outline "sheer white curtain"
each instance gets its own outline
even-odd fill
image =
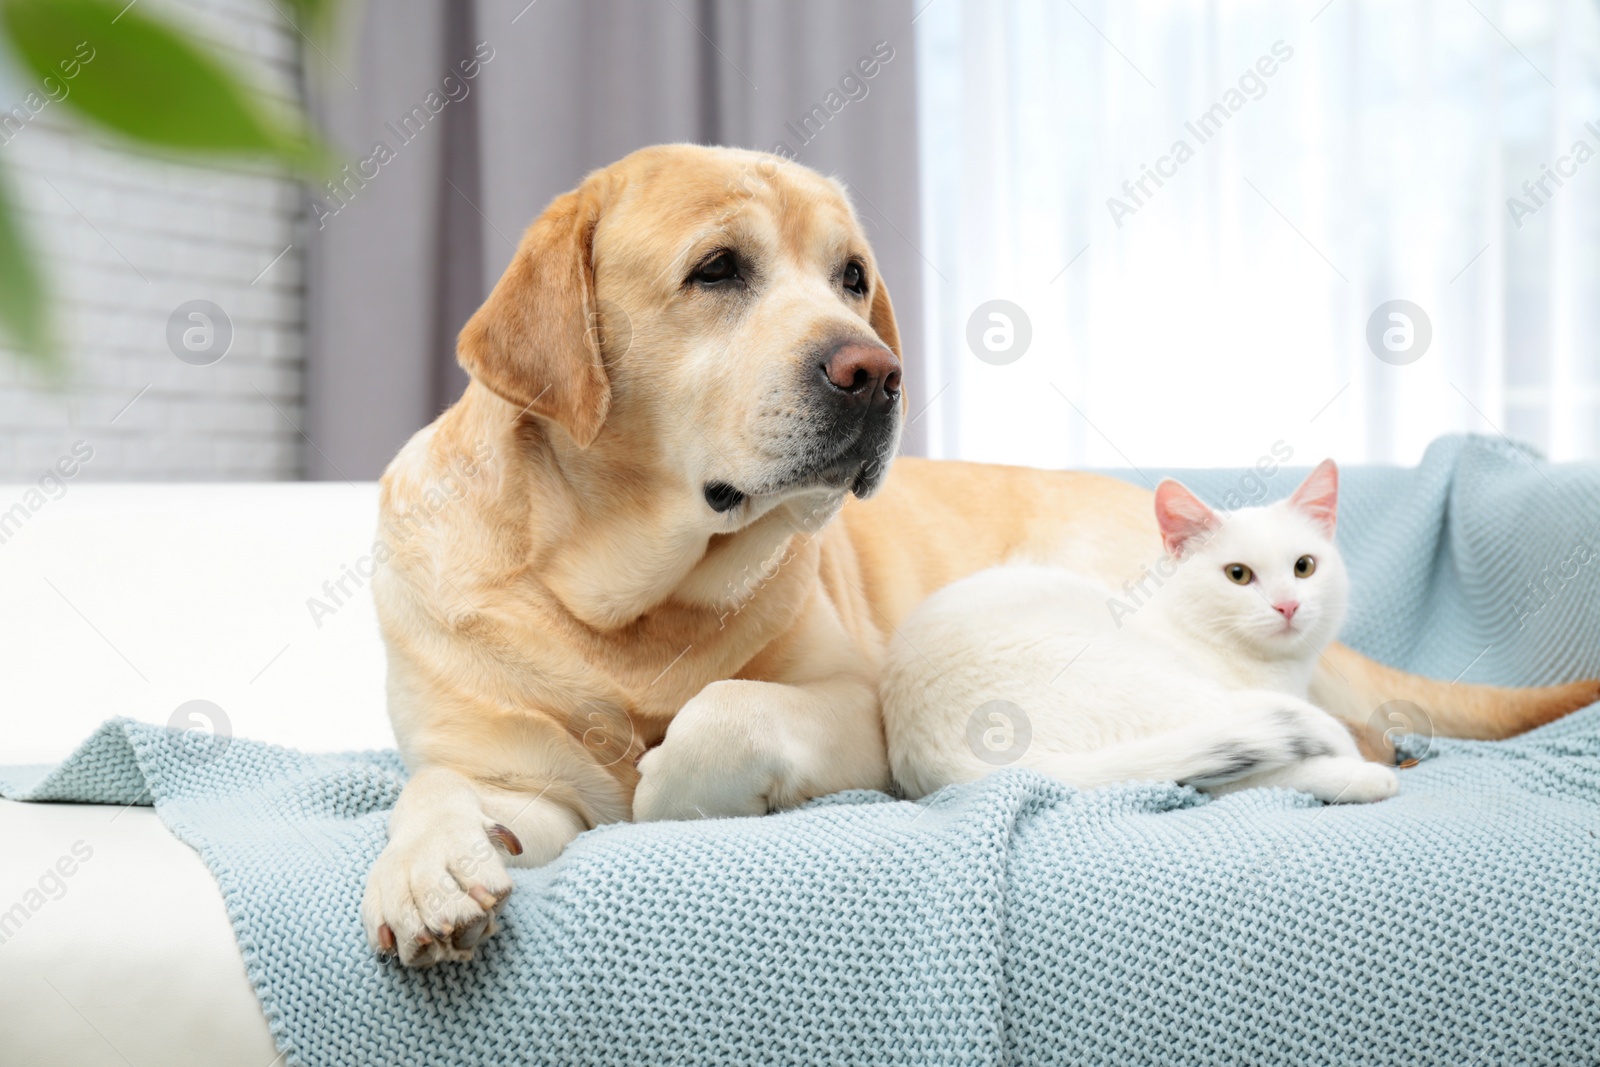
[[[1451,431],[1503,433],[1563,460],[1600,456],[1600,14],[1589,0],[1345,0],[1230,4],[1140,0],[931,1],[917,18],[930,380],[918,400],[934,455],[1038,465],[1110,466],[1248,464],[1284,441],[1302,463],[1330,454],[1346,462],[1414,462],[1432,437]]]

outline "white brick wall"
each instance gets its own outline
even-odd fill
[[[250,480],[295,478],[302,469],[304,390],[303,195],[298,185],[271,175],[204,169],[132,155],[90,130],[61,104],[51,102],[0,150],[0,158],[45,263],[71,374],[65,384],[54,388],[0,347],[0,481],[33,481],[81,438],[95,449],[80,477],[98,480]],[[140,10],[178,22],[222,51],[235,69],[284,103],[298,98],[300,37],[285,24],[275,0],[146,0]],[[210,366],[191,366],[174,357],[167,343],[167,320],[180,303],[205,299],[223,308],[235,330],[229,354]],[[0,110],[21,102],[33,86],[8,55],[0,55]]]

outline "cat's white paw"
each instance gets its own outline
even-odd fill
[[[1399,792],[1398,778],[1393,769],[1355,757],[1334,757],[1318,756],[1274,770],[1241,778],[1213,790],[1217,795],[1251,788],[1268,787],[1288,788],[1309,794],[1326,803],[1368,803],[1390,798]]]
[[[1399,793],[1399,780],[1394,770],[1380,764],[1364,761],[1357,761],[1355,766],[1344,769],[1345,785],[1336,795],[1320,797],[1331,803],[1369,803],[1391,798]]]
[[[1358,749],[1346,726],[1327,712],[1307,702],[1294,701],[1287,706],[1275,711],[1273,717],[1289,747],[1292,758],[1301,759],[1316,757],[1352,758],[1358,756]]]
[[[1399,788],[1398,777],[1392,769],[1357,757],[1317,757],[1288,767],[1268,776],[1262,784],[1286,786],[1308,793],[1327,803],[1351,804],[1376,802],[1396,795]]]

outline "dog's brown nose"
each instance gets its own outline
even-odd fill
[[[901,363],[893,352],[883,346],[864,343],[852,342],[836,347],[823,366],[828,383],[851,402],[874,406],[891,402],[898,398],[901,381]]]

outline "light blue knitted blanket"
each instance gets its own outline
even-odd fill
[[[108,722],[60,767],[29,783],[10,773],[12,797],[122,804],[148,801],[216,874],[272,1031],[290,1064],[569,1065],[1303,1064],[1600,1065],[1600,705],[1521,739],[1496,744],[1435,741],[1394,800],[1367,807],[1326,807],[1286,790],[1252,790],[1213,801],[1174,785],[1136,784],[1077,794],[1029,771],[1007,770],[917,805],[870,793],[842,794],[769,818],[602,828],[584,835],[551,867],[518,872],[503,927],[474,962],[412,973],[366,949],[357,904],[404,774],[393,753],[314,756],[238,739],[224,748],[125,719]],[[1537,464],[1495,440],[1441,440],[1418,469],[1349,471],[1339,532],[1352,566],[1357,610],[1346,639],[1379,658],[1447,678],[1532,684],[1600,673],[1600,571],[1581,544],[1600,546],[1600,470]],[[1185,475],[1213,501],[1253,482],[1238,471]],[[1287,494],[1297,477],[1285,471],[1265,481],[1271,496]]]

